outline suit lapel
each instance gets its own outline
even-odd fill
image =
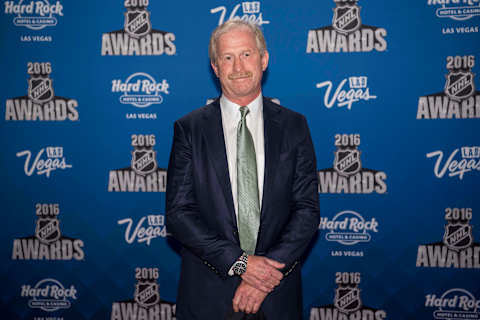
[[[205,108],[204,117],[204,123],[202,127],[205,138],[205,142],[208,149],[208,156],[215,170],[218,179],[222,188],[223,194],[230,212],[231,224],[236,227],[236,219],[233,201],[231,184],[229,175],[223,128],[219,100],[218,98],[210,105]]]
[[[276,167],[277,167],[280,150],[282,136],[283,134],[280,122],[280,113],[281,109],[276,105],[264,98],[263,103],[264,128],[265,160],[265,170],[264,183],[261,212],[261,224],[264,219],[264,213],[268,208],[269,203],[275,199],[271,199],[272,195],[270,191],[274,182]]]

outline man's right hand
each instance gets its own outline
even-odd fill
[[[248,260],[246,272],[241,275],[241,277],[245,282],[258,289],[266,293],[270,293],[280,282],[283,278],[283,274],[278,270],[285,267],[285,264],[279,262],[262,256],[249,255]]]

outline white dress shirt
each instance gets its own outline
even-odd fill
[[[238,222],[237,178],[237,166],[236,162],[237,152],[237,128],[241,118],[241,114],[239,109],[241,106],[229,100],[223,94],[220,99],[220,103],[224,136],[228,165],[230,179],[235,210]],[[257,98],[247,105],[249,112],[246,117],[247,126],[252,136],[254,144],[256,156],[259,199],[259,203],[261,208],[262,201],[264,178],[264,168],[265,164],[264,147],[264,132],[263,109],[263,98],[261,92]]]

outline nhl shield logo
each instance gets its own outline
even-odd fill
[[[444,90],[445,94],[449,96],[452,99],[458,101],[468,98],[475,93],[475,86],[473,81],[474,75],[472,72],[464,72],[458,71],[460,72],[451,72],[445,77],[447,78]]]
[[[132,157],[131,166],[133,170],[137,173],[141,175],[146,175],[154,172],[157,168],[156,156],[156,152],[150,149],[138,149],[132,152]]]
[[[135,38],[139,38],[151,32],[150,13],[146,10],[133,10],[125,12],[125,17],[124,30],[131,36]]]
[[[37,77],[33,77],[28,80],[28,97],[35,103],[39,104],[43,104],[49,101],[54,98],[54,93],[52,85],[52,79],[48,78]]]
[[[134,295],[134,299],[139,305],[143,307],[148,308],[158,303],[160,300],[158,284],[144,281],[139,281],[136,285],[135,293]]]
[[[342,312],[348,314],[356,311],[361,308],[362,304],[360,296],[360,289],[356,287],[352,288],[348,287],[340,287],[335,289],[336,291],[334,304],[337,309]]]
[[[61,235],[59,224],[59,220],[55,218],[38,218],[37,220],[35,234],[38,239],[42,242],[48,244],[52,243],[60,239]]]
[[[455,223],[450,223],[445,226],[445,232],[443,238],[443,243],[449,248],[456,251],[467,248],[473,243],[472,226],[467,224]]]
[[[357,149],[340,149],[336,151],[335,150],[334,169],[342,176],[348,177],[355,174],[361,170],[360,151]]]
[[[361,25],[360,12],[360,7],[353,5],[347,5],[343,6],[334,8],[334,16],[332,21],[332,25],[334,29],[338,32],[342,34],[347,34],[355,31],[359,29]]]

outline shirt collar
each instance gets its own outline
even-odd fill
[[[222,94],[220,101],[221,110],[227,121],[232,121],[236,123],[240,120],[240,114],[239,109],[241,106],[229,100],[226,96]],[[254,100],[247,105],[249,109],[249,115],[254,119],[262,115],[263,109],[263,97],[261,92]]]

